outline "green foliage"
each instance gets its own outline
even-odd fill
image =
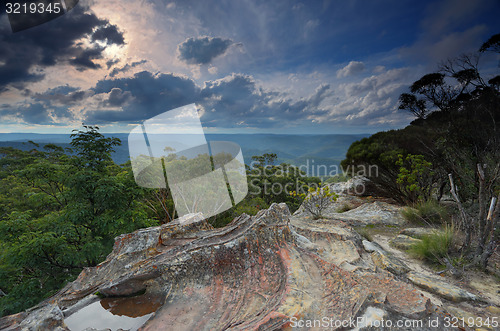
[[[69,157],[58,147],[50,144],[44,147],[45,151],[33,150],[26,152],[8,148],[0,149],[0,249],[0,288],[8,295],[0,298],[0,315],[15,313],[28,307],[51,295],[78,275],[83,267],[95,266],[110,253],[115,236],[157,223],[149,217],[144,204],[141,200],[144,193],[135,183],[130,167],[119,167],[111,161],[111,154],[118,141],[102,136],[96,127],[85,126],[86,130],[73,134],[73,146],[78,154]]]
[[[441,232],[437,232],[433,234],[423,237],[420,242],[412,246],[409,251],[413,256],[420,259],[439,264],[443,264],[443,259],[448,257],[448,255],[453,246],[454,230],[452,227],[447,227]]]
[[[259,210],[266,209],[273,203],[286,203],[292,212],[299,208],[306,195],[290,195],[293,191],[301,193],[307,192],[311,186],[317,187],[321,181],[318,177],[308,177],[305,172],[296,167],[289,164],[283,163],[279,165],[275,165],[277,155],[267,153],[259,156],[253,156],[251,165],[247,165],[248,195],[239,203],[234,207],[220,214],[210,218],[209,222],[216,227],[221,227],[226,225],[236,217],[244,213],[251,215],[255,215]]]
[[[498,73],[492,73],[492,78],[488,80],[479,70],[480,53],[470,55],[461,55],[442,64],[439,72],[427,74],[412,84],[409,93],[401,94],[399,107],[415,114],[417,119],[404,129],[380,132],[352,144],[341,164],[346,172],[353,169],[357,172],[370,166],[377,166],[378,173],[365,173],[386,195],[402,203],[414,202],[421,197],[425,200],[434,193],[439,200],[448,186],[448,174],[452,173],[456,185],[461,188],[460,195],[464,201],[473,201],[478,199],[478,184],[476,170],[476,164],[486,164],[486,196],[495,196],[500,188],[498,169],[498,161],[500,157],[500,132],[497,127],[500,120],[499,105],[500,101]],[[498,51],[498,35],[495,35],[482,46],[481,51]],[[418,161],[417,156],[423,158],[422,163],[414,165],[413,169],[407,165],[397,165],[396,162],[411,163]],[[406,160],[407,155],[414,155],[413,160]],[[433,174],[425,177],[426,172]],[[400,154],[405,158],[401,161]]]
[[[401,154],[399,154],[396,163],[399,168],[399,173],[396,182],[401,186],[400,190],[405,193],[406,198],[408,202],[425,201],[429,199],[431,191],[431,186],[433,182],[432,177],[435,173],[431,170],[432,163],[426,161],[423,155],[415,155],[409,154],[405,157]]]
[[[260,210],[268,208],[263,199],[256,197],[248,196],[240,202],[234,207],[224,212],[209,219],[209,222],[216,228],[225,226],[237,217],[244,213],[251,216],[256,215]]]
[[[74,133],[71,136],[72,140],[71,145],[74,149],[79,157],[80,158],[74,159],[82,166],[98,171],[102,170],[106,165],[112,163],[111,153],[114,151],[114,147],[122,144],[119,138],[105,138],[98,130],[100,129],[96,126],[91,126],[83,125],[85,130],[73,130]]]
[[[409,222],[413,224],[425,225],[436,224],[443,224],[449,221],[450,216],[447,208],[441,205],[436,201],[431,199],[427,201],[422,201],[414,205],[414,207],[409,207],[405,208],[402,212],[403,217]]]
[[[290,193],[293,196],[300,196],[304,199],[302,205],[304,209],[312,214],[315,219],[318,219],[322,217],[325,210],[333,204],[337,200],[338,196],[335,192],[329,190],[329,186],[325,186],[321,187],[312,187],[308,189],[308,194],[304,193],[298,193],[294,191]]]
[[[431,73],[425,75],[411,85],[410,90],[412,93],[429,94],[434,93],[434,90],[444,84],[444,80],[445,76],[443,73]]]
[[[423,128],[416,126],[410,126],[404,129],[377,133],[369,137],[353,143],[349,148],[346,154],[346,159],[341,162],[342,169],[350,174],[366,176],[379,187],[383,194],[396,200],[403,203],[407,201],[407,194],[396,181],[399,174],[399,167],[396,163],[400,154],[407,155],[409,150],[415,150],[424,154],[424,149],[419,146],[420,141],[426,144],[431,144],[434,137],[430,134],[422,134]]]
[[[347,175],[341,174],[337,174],[337,175],[330,177],[329,178],[325,180],[325,184],[332,184],[341,182],[345,182],[349,180],[349,178]]]
[[[316,177],[307,177],[305,172],[294,166],[284,163],[278,165],[274,165],[276,154],[265,154],[262,156],[255,156],[251,158],[256,162],[252,162],[252,167],[247,167],[247,174],[249,189],[249,194],[250,198],[259,197],[265,202],[266,208],[273,202],[285,202],[292,212],[299,208],[304,197],[299,195],[289,195],[293,191],[303,193],[307,192],[310,186],[317,186],[322,181]]]

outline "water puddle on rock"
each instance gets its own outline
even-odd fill
[[[145,295],[123,298],[104,298],[88,305],[69,316],[64,321],[67,327],[72,331],[80,331],[90,327],[98,330],[105,329],[117,330],[119,329],[135,331],[144,324],[163,303],[164,297],[157,295]]]

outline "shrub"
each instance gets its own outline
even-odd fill
[[[437,232],[433,234],[425,236],[422,238],[421,242],[417,243],[410,248],[410,253],[417,258],[431,262],[435,263],[444,264],[443,261],[444,258],[448,257],[448,253],[452,247],[453,243],[454,233],[453,227],[447,226],[443,231]]]
[[[402,213],[403,216],[408,222],[416,224],[421,224],[423,223],[428,225],[433,224],[442,224],[446,222],[450,217],[447,209],[434,200],[429,200],[429,201],[417,203],[414,207],[409,207],[403,210]]]
[[[422,222],[422,220],[417,209],[412,207],[406,207],[401,211],[402,215],[409,223],[414,224],[421,224]]]
[[[399,154],[396,164],[399,168],[399,173],[396,181],[399,185],[402,193],[403,191],[407,201],[412,202],[429,200],[430,193],[433,182],[433,177],[434,173],[432,170],[432,163],[426,161],[423,155],[415,155],[409,154],[405,157],[401,154]]]
[[[305,197],[302,205],[304,209],[312,214],[315,219],[323,218],[323,213],[331,204],[337,200],[338,196],[337,194],[330,190],[329,186],[323,186],[325,187],[317,188],[313,187],[309,188],[309,193],[306,197],[304,193],[298,194],[299,195]],[[297,192],[291,192],[290,195],[297,195]]]

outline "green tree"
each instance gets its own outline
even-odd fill
[[[477,53],[460,55],[441,64],[439,72],[427,74],[410,86],[410,93],[402,93],[399,107],[413,113],[418,118],[404,129],[378,133],[351,145],[341,166],[358,168],[374,165],[378,166],[378,174],[370,177],[387,195],[401,202],[413,201],[421,196],[425,199],[433,193],[440,199],[446,189],[452,191],[458,206],[456,228],[465,234],[465,242],[461,253],[485,268],[499,238],[498,233],[493,231],[499,212],[492,212],[487,220],[491,199],[500,195],[500,130],[498,130],[500,119],[500,77],[498,73],[481,72],[479,64],[484,52],[500,52],[499,35],[495,35],[482,45]],[[498,204],[492,207],[494,211],[500,209]]]
[[[49,296],[78,275],[83,267],[94,266],[101,262],[112,249],[115,236],[140,228],[157,224],[148,217],[145,205],[142,201],[144,191],[136,185],[130,167],[119,167],[111,159],[112,148],[120,143],[114,138],[107,138],[100,134],[97,127],[85,126],[83,130],[72,135],[76,155],[67,155],[56,145],[46,145],[43,151],[33,150],[26,152],[10,149],[1,149],[0,198],[1,217],[0,222],[0,287],[7,295],[0,298],[0,315],[14,313],[26,308]]]
[[[432,170],[432,163],[426,161],[423,155],[415,155],[409,154],[405,157],[401,154],[399,154],[396,164],[399,168],[399,173],[396,181],[400,186],[402,192],[405,192],[408,203],[425,202],[430,198],[434,172]]]
[[[104,170],[105,166],[113,163],[111,156],[115,146],[121,145],[120,139],[111,137],[109,138],[104,137],[99,131],[99,127],[93,126],[83,125],[85,130],[73,130],[74,133],[69,136],[72,138],[71,145],[74,149],[79,157],[80,158],[73,159],[78,162],[80,167],[84,167],[96,171]]]

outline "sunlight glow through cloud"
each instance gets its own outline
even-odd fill
[[[436,69],[437,63],[453,54],[476,50],[483,41],[500,30],[500,24],[493,13],[500,9],[497,1],[485,0],[475,2],[442,0],[438,2],[358,4],[333,1],[323,5],[311,2],[289,4],[285,1],[216,3],[211,2],[172,1],[167,4],[160,1],[111,0],[104,2],[81,2],[71,12],[56,20],[19,34],[9,33],[7,24],[1,24],[0,48],[12,51],[0,54],[0,132],[33,130],[39,132],[68,132],[81,122],[100,125],[105,130],[123,131],[140,120],[186,103],[198,102],[203,126],[220,132],[247,131],[275,132],[286,130],[302,133],[324,132],[369,132],[405,126],[412,118],[397,110],[398,95],[423,74]],[[51,91],[61,87],[69,87],[66,97],[55,95]],[[14,59],[25,59],[22,66],[15,65]],[[499,59],[492,59],[486,67],[497,64]],[[0,21],[5,23],[5,15],[1,14]]]

